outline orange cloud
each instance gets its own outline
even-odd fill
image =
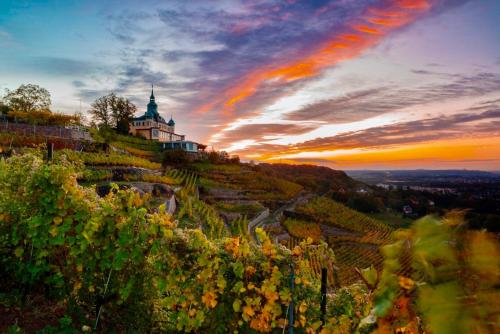
[[[262,85],[281,85],[291,81],[312,77],[317,75],[326,68],[346,59],[351,59],[378,42],[385,36],[393,30],[413,22],[425,11],[431,7],[431,0],[393,0],[391,4],[384,9],[376,8],[368,8],[365,15],[349,25],[348,31],[337,34],[308,54],[299,59],[292,60],[284,64],[276,64],[257,69],[249,73],[237,84],[229,88],[219,96],[198,108],[199,114],[214,110],[219,110],[228,115],[234,111],[235,106],[255,94]]]

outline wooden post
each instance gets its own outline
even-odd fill
[[[333,284],[335,289],[341,288],[340,287],[340,280],[338,276],[337,269],[335,265],[335,263],[332,267],[333,272],[334,284]]]
[[[327,268],[322,268],[321,275],[321,294],[320,311],[320,315],[321,325],[320,330],[325,324],[326,310],[326,306],[327,298],[326,300],[327,284]]]
[[[291,264],[290,283],[290,287],[291,299],[289,309],[290,310],[289,315],[289,334],[293,334],[294,332],[294,305],[293,301],[294,283],[295,279],[294,270],[294,266],[295,265]]]
[[[55,143],[49,142],[47,144],[47,159],[48,161],[52,161],[53,158],[54,144]]]

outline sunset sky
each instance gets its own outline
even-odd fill
[[[339,169],[465,169],[500,170],[500,0],[338,0],[334,1],[292,0],[269,1],[241,0],[204,1],[60,0],[0,0],[0,90],[13,89],[26,82],[46,87],[52,95],[52,110],[68,113],[87,110],[96,97],[113,92],[130,98],[138,107],[138,115],[144,113],[153,82],[160,112],[166,119],[172,114],[177,124],[177,131],[191,139],[237,154],[245,160],[319,164]]]

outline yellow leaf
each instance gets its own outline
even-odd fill
[[[256,271],[255,267],[251,266],[247,266],[249,267],[246,267],[245,271],[248,276],[253,276],[251,275],[255,274]]]
[[[233,303],[233,310],[236,312],[240,312],[241,310],[241,300],[239,299],[235,299]]]
[[[20,258],[20,256],[21,258],[24,252],[24,249],[22,247],[18,247],[15,249],[15,253],[16,257]]]
[[[295,246],[293,250],[292,251],[292,255],[297,256],[303,255],[302,254],[302,248],[299,246]]]
[[[300,306],[299,307],[299,311],[300,313],[304,313],[307,309],[307,306],[305,302],[301,302]]]
[[[58,216],[56,217],[54,217],[53,222],[57,225],[58,225],[63,221],[62,217]]]
[[[173,231],[169,229],[163,229],[163,233],[164,237],[169,239],[173,237]]]
[[[58,232],[58,228],[56,226],[52,226],[49,230],[50,235],[53,237],[57,236]]]
[[[403,289],[407,290],[411,290],[413,287],[415,283],[414,282],[412,279],[402,276],[400,276],[399,279],[399,284]]]
[[[235,257],[238,257],[239,253],[239,237],[235,237],[237,238],[230,238],[226,240],[225,246],[225,250],[230,253]]]
[[[214,308],[217,304],[217,298],[216,294],[210,291],[207,291],[202,297],[202,302],[209,308]]]
[[[299,317],[299,321],[302,327],[304,327],[306,324],[306,319],[304,315],[300,315]]]
[[[243,307],[243,314],[249,316],[247,317],[251,317],[255,315],[255,312],[251,306],[248,305]]]

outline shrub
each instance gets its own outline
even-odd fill
[[[80,116],[76,115],[70,115],[59,113],[55,113],[48,110],[41,110],[39,111],[22,112],[20,111],[10,111],[8,114],[8,118],[22,123],[26,123],[38,125],[61,126],[76,125],[80,125],[81,121]]]
[[[189,162],[189,158],[187,152],[186,152],[182,150],[167,150],[163,152],[162,161],[162,162],[164,166],[173,165],[181,165],[185,164]]]

